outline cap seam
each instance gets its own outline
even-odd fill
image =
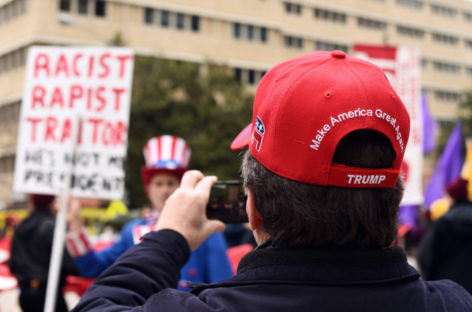
[[[326,63],[331,60],[331,54],[329,54],[327,59],[322,62],[318,64],[314,67],[307,71],[301,76],[297,77],[297,78],[290,86],[288,90],[285,94],[281,100],[282,104],[284,101],[290,93],[291,96],[294,86],[297,83],[303,78],[314,70],[318,68]],[[274,136],[276,136],[279,128],[278,126],[279,122],[279,118],[281,118],[281,117],[278,113],[281,108],[281,104],[277,107],[275,124],[276,126],[274,130]],[[269,163],[271,163],[275,153],[271,153],[270,159]],[[310,60],[311,63],[314,60]]]

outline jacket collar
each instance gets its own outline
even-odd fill
[[[240,262],[238,268],[238,276],[243,276],[249,274],[253,277],[255,271],[260,279],[280,279],[284,280],[292,278],[301,281],[314,281],[318,284],[366,284],[388,282],[406,279],[419,279],[419,273],[407,263],[406,255],[400,247],[387,248],[379,250],[339,249],[321,249],[289,248],[266,246],[262,246],[247,254]],[[269,268],[276,266],[288,270],[265,270],[261,268],[265,267]],[[269,273],[264,277],[264,272]]]
[[[401,247],[396,247],[379,250],[327,249],[315,249],[274,247],[268,244],[260,246],[242,258],[238,267],[238,274],[232,278],[218,283],[208,284],[192,283],[188,285],[193,288],[192,293],[197,295],[207,289],[238,286],[243,285],[279,284],[288,285],[288,284],[326,286],[347,286],[374,285],[418,280],[420,276],[418,272],[407,263],[406,256]]]

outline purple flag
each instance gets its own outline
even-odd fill
[[[411,227],[415,227],[417,223],[419,205],[402,205],[401,207],[400,205],[399,216],[399,223],[402,224],[407,224],[413,226]]]
[[[427,95],[423,93],[421,101],[422,109],[423,133],[423,154],[426,154],[433,150],[436,146],[436,137],[438,128],[437,123],[435,119],[431,114],[429,110],[428,105]]]
[[[457,122],[439,159],[435,170],[432,175],[425,191],[424,198],[425,204],[428,210],[435,200],[443,197],[445,193],[445,189],[448,184],[449,183],[459,177],[461,172],[463,162],[462,143],[462,135],[460,122]]]

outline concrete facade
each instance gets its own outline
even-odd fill
[[[198,62],[209,60],[233,67],[236,78],[254,88],[265,71],[280,61],[316,50],[344,49],[349,53],[354,43],[402,45],[412,45],[420,48],[422,55],[422,90],[428,94],[432,112],[441,121],[454,121],[458,115],[458,104],[462,91],[472,88],[472,3],[464,0],[305,0],[293,1],[271,0],[202,0],[198,1],[178,0],[0,0],[0,203],[7,205],[13,201],[11,189],[19,110],[24,79],[24,66],[28,48],[33,45],[106,45],[118,32],[127,46],[134,48],[137,54]]]

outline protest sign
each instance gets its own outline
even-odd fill
[[[423,203],[422,180],[423,153],[422,144],[423,141],[421,109],[421,84],[420,80],[421,70],[421,64],[420,53],[418,49],[413,47],[401,46],[396,47],[392,46],[354,45],[354,55],[367,60],[382,68],[396,92],[400,97],[405,105],[410,116],[410,134],[401,169],[404,182],[405,190],[404,196],[402,200],[402,205],[418,205]]]
[[[21,108],[14,180],[14,191],[28,193],[58,194],[65,186],[66,177],[71,167],[70,186],[71,194],[78,197],[112,198],[122,198],[124,189],[124,172],[123,168],[126,152],[133,67],[133,51],[127,48],[97,47],[32,47],[29,51],[26,70],[26,78]],[[75,129],[77,134],[74,139]]]

